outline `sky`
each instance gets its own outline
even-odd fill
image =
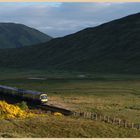
[[[105,2],[107,3],[97,3],[93,2],[89,3],[74,3],[70,2],[66,3],[44,2],[14,2],[10,3],[6,2],[1,2],[0,5],[0,22],[9,22],[20,23],[37,29],[53,37],[59,37],[67,35],[89,27],[93,27],[102,24],[106,22],[126,16],[132,14],[140,12],[140,2],[136,3],[127,3],[123,2],[113,3]]]

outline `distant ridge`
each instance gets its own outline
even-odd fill
[[[26,48],[23,48],[19,50],[13,49],[9,55],[9,50],[0,51],[0,61],[1,61],[0,65],[3,67],[26,68],[37,69],[51,69],[56,70],[79,71],[83,71],[91,73],[97,72],[100,73],[140,73],[140,13],[132,15],[116,20],[103,24],[99,26],[85,29],[74,34],[69,35],[64,37],[53,39],[46,43],[39,44],[39,45]],[[7,57],[8,54],[8,59]]]
[[[38,44],[44,42],[46,42],[52,39],[51,37],[37,30],[26,26],[22,24],[10,23],[0,23],[0,48],[17,48],[25,46],[33,45]]]

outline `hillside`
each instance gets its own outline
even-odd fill
[[[33,69],[37,68],[42,69],[46,69],[80,71],[92,72],[105,73],[140,73],[140,36],[139,38],[140,30],[140,13],[132,15],[123,18],[106,23],[96,27],[90,28],[85,29],[76,33],[60,38],[53,39],[49,42],[27,48],[18,49],[9,49],[0,51],[0,63],[1,67],[29,68]]]
[[[19,47],[32,45],[48,41],[52,38],[51,37],[37,30],[26,26],[21,24],[9,23],[0,23],[0,48],[17,48]]]

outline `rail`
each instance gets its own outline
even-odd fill
[[[72,115],[74,113],[72,111],[62,108],[54,106],[48,105],[37,105],[38,108],[48,111],[55,112],[59,112],[66,116]]]

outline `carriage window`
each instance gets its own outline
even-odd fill
[[[47,96],[41,96],[41,99],[47,99]]]

